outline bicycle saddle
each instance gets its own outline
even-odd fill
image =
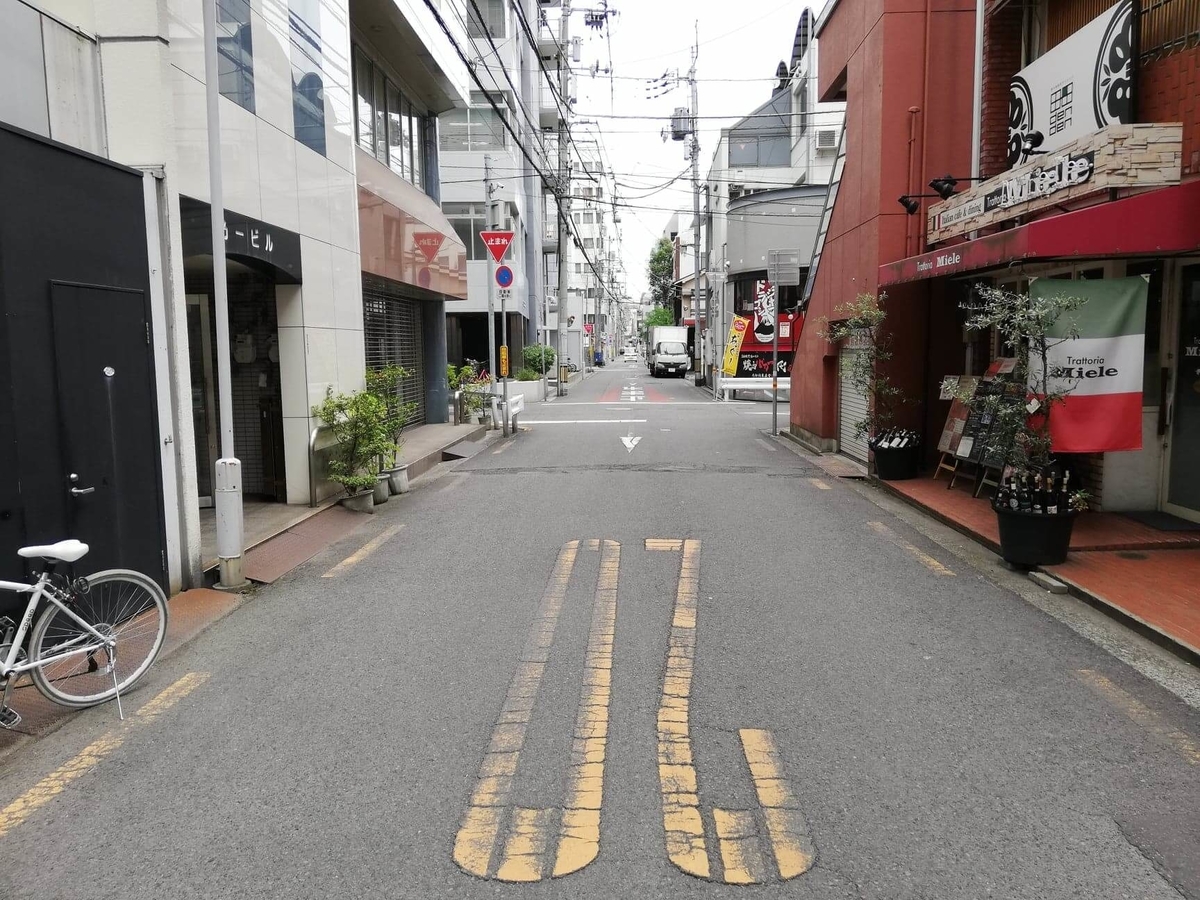
[[[48,545],[36,545],[24,547],[18,550],[18,555],[24,558],[45,558],[70,563],[78,560],[88,553],[89,548],[87,544],[74,539],[69,539]]]

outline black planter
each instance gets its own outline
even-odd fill
[[[1076,512],[1052,515],[1037,514],[1011,510],[997,509],[1001,550],[1001,557],[1010,563],[1026,568],[1064,563],[1068,553]]]
[[[912,445],[902,448],[890,448],[878,447],[873,450],[877,477],[882,480],[889,481],[906,480],[916,478],[919,472],[920,452],[920,445]]]

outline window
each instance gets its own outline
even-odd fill
[[[575,262],[575,274],[582,274],[583,270],[583,264],[580,262]]]
[[[479,232],[487,228],[487,209],[485,203],[448,203],[442,203],[442,210],[451,223],[466,248],[468,260],[487,260],[491,257],[479,237]],[[504,203],[501,212],[501,229],[519,231],[519,223],[514,223],[511,207]],[[515,241],[521,241],[519,235]]]
[[[241,106],[251,113],[255,113],[255,105],[250,5],[249,0],[222,0],[217,6],[217,21],[218,87],[220,94]]]
[[[468,3],[468,33],[471,38],[481,39],[485,37],[485,32],[495,39],[506,37],[506,0],[476,0],[476,4],[483,17],[482,21],[470,3]]]
[[[320,0],[291,0],[289,20],[294,128],[296,140],[323,156],[326,152],[326,144],[322,63],[322,44],[320,30]]]
[[[424,158],[426,122],[408,97],[355,45],[354,51],[355,110],[356,136],[359,146],[397,174],[419,187],[424,185]]]
[[[501,149],[507,145],[507,134],[501,117],[488,101],[487,95],[474,91],[471,95],[471,106],[465,110],[453,110],[441,115],[440,120],[441,127],[440,146],[443,151],[459,151]],[[507,102],[502,95],[495,95],[496,103],[502,106]]]
[[[793,133],[798,137],[807,131],[810,117],[809,112],[809,80],[807,76],[800,79],[795,99],[796,103],[795,113],[796,117],[796,125]]]

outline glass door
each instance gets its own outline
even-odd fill
[[[1200,264],[1183,268],[1181,275],[1181,289],[1175,384],[1171,408],[1169,439],[1169,478],[1166,504],[1170,512],[1200,522]]]

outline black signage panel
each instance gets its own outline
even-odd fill
[[[296,284],[302,283],[300,236],[292,231],[225,209],[225,250],[227,257],[270,269],[277,282]],[[212,253],[210,205],[181,195],[180,201],[183,253],[185,257]]]

